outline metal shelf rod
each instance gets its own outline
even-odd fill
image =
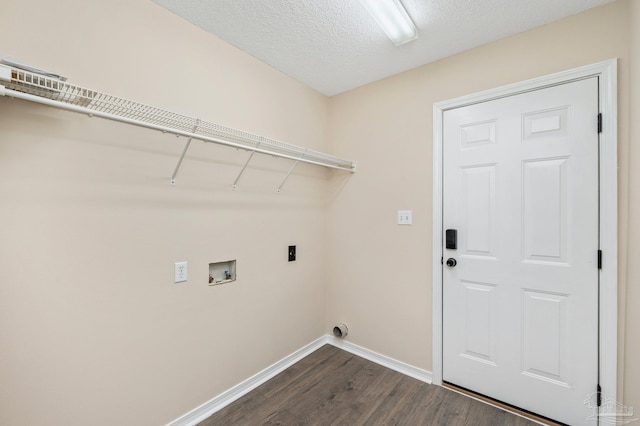
[[[86,115],[129,124],[186,137],[245,150],[251,152],[256,152],[277,157],[284,158],[324,167],[355,173],[355,164],[351,162],[350,167],[326,163],[307,158],[278,152],[267,149],[256,147],[252,147],[218,138],[198,134],[166,126],[141,121],[131,118],[116,115],[105,112],[50,99],[43,97],[9,89],[0,84],[0,96],[6,96],[29,101]]]

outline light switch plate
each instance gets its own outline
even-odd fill
[[[398,213],[398,218],[397,223],[400,225],[411,225],[412,223],[412,211],[410,210],[399,210]]]

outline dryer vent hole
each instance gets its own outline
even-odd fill
[[[342,324],[339,324],[333,328],[333,335],[338,338],[344,338],[348,333],[348,329],[346,325]]]

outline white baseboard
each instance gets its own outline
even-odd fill
[[[326,335],[327,343],[373,362],[411,377],[430,384],[432,383],[432,373],[426,370],[421,369],[378,353],[372,351],[344,340],[332,336]]]
[[[329,335],[325,335],[284,358],[237,385],[231,388],[168,424],[167,426],[194,426],[231,403],[267,381],[297,362],[326,344],[331,345],[378,364],[419,380],[428,383],[432,383],[432,376],[431,372],[410,365],[374,352],[349,342]]]
[[[277,362],[244,381],[217,396],[168,424],[167,426],[194,426],[231,403],[267,381],[297,362],[307,356],[327,343],[326,338],[323,336]]]

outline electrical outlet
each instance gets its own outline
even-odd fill
[[[186,261],[184,262],[176,262],[174,271],[175,277],[175,283],[186,282],[187,280],[187,271],[188,273],[187,267],[188,263]]]
[[[400,225],[411,225],[412,223],[412,211],[410,210],[399,210],[398,213],[398,218],[397,223]]]

